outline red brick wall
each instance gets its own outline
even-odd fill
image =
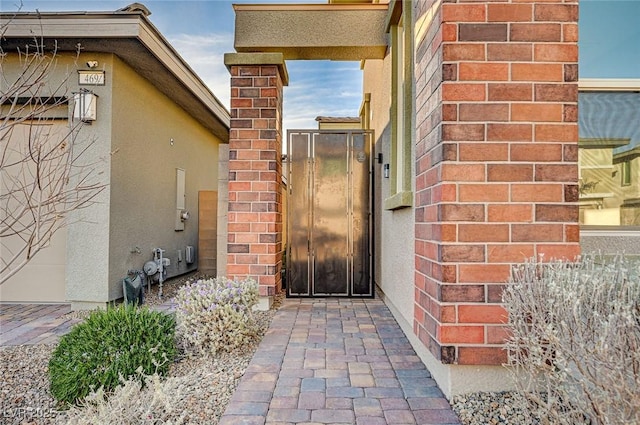
[[[269,296],[279,292],[281,287],[282,243],[282,206],[281,191],[282,165],[281,161],[282,147],[282,131],[281,108],[283,83],[277,65],[234,65],[230,67],[231,77],[231,115],[229,155],[228,259],[227,272],[230,277],[237,278],[252,277],[260,284],[260,295]]]
[[[414,332],[442,363],[473,364],[502,364],[507,358],[501,346],[505,336],[505,310],[500,306],[502,288],[508,278],[511,265],[535,256],[573,259],[579,252],[577,189],[577,31],[578,1],[447,1],[419,0],[414,3],[417,37],[415,48],[416,106],[416,256]]]

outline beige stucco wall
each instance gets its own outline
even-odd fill
[[[321,130],[348,130],[361,129],[361,126],[359,122],[319,122],[317,127]]]
[[[390,196],[390,179],[383,177],[383,165],[375,163],[375,170],[375,239],[376,243],[375,272],[375,282],[384,294],[386,302],[396,306],[395,311],[402,315],[403,320],[412,326],[413,320],[414,296],[414,215],[413,208],[405,208],[394,210],[384,210],[382,206],[385,199]],[[364,66],[363,79],[363,89],[365,93],[371,93],[371,125],[375,135],[375,154],[382,152],[384,165],[390,162],[391,126],[389,112],[391,105],[391,58],[389,54],[384,60],[367,60]],[[415,162],[412,158],[411,163]]]
[[[170,259],[168,278],[196,269],[197,264],[188,265],[184,259],[185,246],[198,246],[198,190],[218,190],[218,148],[220,141],[208,132],[187,113],[122,62],[115,57],[113,71],[112,143],[111,191],[110,215],[111,219],[109,252],[110,260],[108,275],[108,300],[122,297],[121,280],[129,269],[141,269],[144,263],[152,258],[154,247],[166,250],[164,256]],[[191,217],[184,223],[184,231],[175,231],[176,211],[176,168],[185,169],[186,181],[186,193],[185,206]],[[182,251],[183,261],[178,263],[178,250]]]
[[[72,308],[92,308],[96,306],[103,306],[108,299],[108,288],[105,283],[108,272],[109,257],[108,253],[110,217],[109,210],[111,186],[107,186],[100,194],[92,205],[71,215],[73,224],[68,227],[66,287],[66,299],[72,302]],[[111,137],[112,94],[111,89],[113,78],[113,64],[114,56],[110,54],[83,53],[79,58],[78,65],[82,70],[87,60],[95,60],[99,62],[98,69],[105,70],[105,86],[82,86],[93,91],[97,96],[97,119],[89,125],[82,127],[80,139],[93,142],[82,158],[82,162],[91,166],[104,184],[109,185],[111,174],[110,164],[112,156]],[[75,77],[73,91],[78,91],[77,77]]]
[[[374,57],[378,58],[383,57],[386,49],[386,42],[383,31],[387,11],[386,6],[375,4],[362,5],[296,4],[288,5],[266,4],[233,5],[236,13],[234,46],[237,52],[281,52],[286,60],[322,60],[326,59],[337,60],[357,60]]]

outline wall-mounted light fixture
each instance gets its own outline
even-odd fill
[[[97,117],[97,95],[90,91],[83,88],[81,91],[73,94],[74,103],[73,118],[78,119],[84,122],[88,122],[95,121]]]
[[[383,168],[383,172],[384,178],[389,178],[390,170],[390,166],[387,162],[387,164],[384,164]]]

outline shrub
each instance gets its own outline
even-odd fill
[[[175,401],[181,399],[185,390],[185,378],[169,378],[163,381],[158,374],[144,377],[144,384],[138,379],[130,379],[123,382],[108,396],[102,388],[90,393],[82,402],[80,407],[71,406],[62,419],[66,425],[109,425],[113,424],[126,425],[156,424],[177,425],[185,423],[185,411],[178,418],[173,411],[177,408]]]
[[[640,263],[633,263],[622,256],[609,260],[593,256],[588,256],[576,263],[553,262],[545,263],[534,261],[514,268],[512,282],[504,291],[503,300],[509,315],[509,325],[512,335],[507,344],[518,390],[527,398],[532,416],[541,423],[566,424],[607,424],[640,423],[640,316]]]
[[[255,281],[249,279],[241,281],[235,281],[222,277],[213,279],[195,281],[184,286],[179,289],[176,296],[177,307],[176,312],[177,316],[179,333],[187,344],[205,352],[214,353],[221,351],[230,351],[251,342],[257,335],[257,327],[252,314],[252,307],[256,305],[258,300],[258,287]]]
[[[88,395],[91,391],[102,387],[108,391],[113,389],[124,379],[157,373],[165,375],[176,354],[175,335],[175,317],[146,309],[138,309],[134,306],[121,306],[104,310],[98,310],[90,314],[85,321],[77,325],[67,334],[62,337],[49,362],[49,372],[51,393],[57,400],[68,403],[74,403]]]

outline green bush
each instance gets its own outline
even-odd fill
[[[258,285],[252,280],[235,281],[221,277],[216,279],[200,280],[186,285],[179,289],[176,297],[177,307],[176,311],[179,333],[187,344],[207,353],[215,353],[219,351],[230,351],[251,342],[257,335],[257,327],[252,314],[252,307],[258,303]]]
[[[102,387],[107,391],[114,389],[122,379],[134,378],[142,380],[142,376],[157,373],[165,376],[170,364],[176,356],[175,331],[175,317],[163,313],[151,311],[145,308],[139,309],[134,306],[119,306],[121,307],[95,311],[89,315],[85,321],[77,325],[67,334],[62,337],[49,362],[50,391],[57,400],[68,403],[75,403],[88,395],[91,391]]]

